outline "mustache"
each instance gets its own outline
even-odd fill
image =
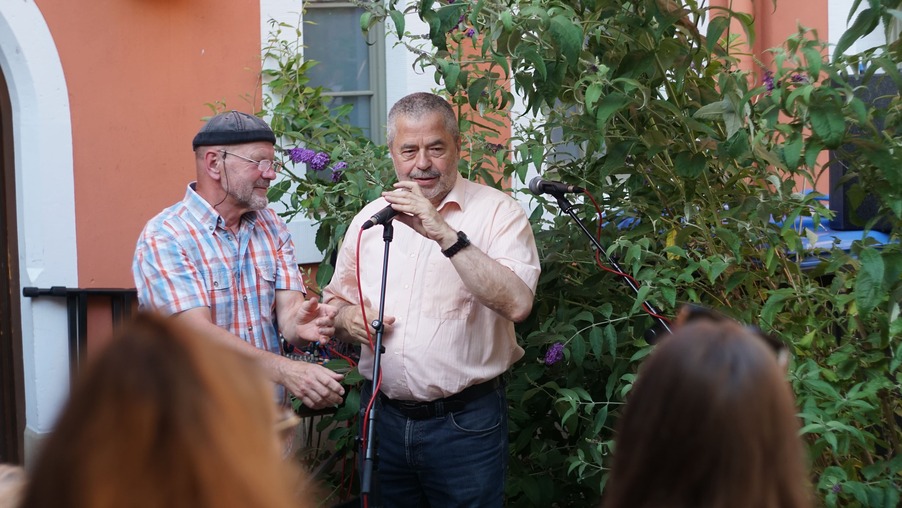
[[[440,176],[440,172],[433,170],[426,170],[424,171],[414,171],[408,174],[408,177],[412,179],[437,178],[441,177]]]

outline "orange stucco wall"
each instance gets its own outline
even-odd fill
[[[195,178],[190,140],[202,125],[200,118],[212,112],[205,104],[223,100],[229,108],[252,112],[259,107],[246,101],[245,96],[259,96],[258,74],[260,67],[260,15],[258,2],[224,2],[213,0],[35,0],[51,32],[61,60],[69,94],[72,125],[79,287],[134,287],[130,267],[135,241],[145,222],[158,211],[182,198],[186,184]],[[53,140],[47,140],[47,149],[53,149]]]

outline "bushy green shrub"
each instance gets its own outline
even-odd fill
[[[856,97],[846,75],[848,68],[882,72],[899,85],[898,44],[825,62],[826,48],[814,32],[803,28],[773,53],[769,73],[740,71],[730,20],[738,20],[750,40],[755,36],[751,17],[689,1],[675,9],[657,0],[614,0],[502,2],[424,1],[408,5],[392,1],[368,4],[362,27],[383,20],[392,22],[402,43],[418,53],[417,65],[434,69],[437,84],[459,105],[468,104],[478,112],[507,111],[517,92],[528,111],[514,129],[511,144],[497,151],[471,123],[463,126],[474,157],[461,165],[467,177],[484,176],[483,161],[500,162],[505,176],[524,180],[530,166],[586,189],[599,199],[604,215],[582,202],[577,214],[601,235],[602,246],[642,286],[638,297],[620,278],[600,269],[586,239],[553,203],[543,201],[532,216],[543,265],[534,311],[517,329],[527,356],[514,367],[509,389],[512,455],[508,500],[511,506],[596,506],[608,476],[614,424],[642,359],[651,351],[642,336],[655,323],[636,303],[646,299],[671,316],[682,302],[703,303],[783,338],[794,353],[790,374],[812,463],[812,483],[826,506],[895,506],[899,501],[902,447],[900,390],[902,271],[902,165],[898,94],[877,110]],[[319,246],[334,249],[350,217],[394,178],[383,147],[371,147],[356,133],[339,133],[341,120],[318,108],[313,122],[304,117],[321,93],[302,84],[304,64],[289,50],[276,55],[294,81],[278,93],[294,102],[267,102],[267,111],[291,126],[279,132],[294,142],[330,150],[334,158],[348,161],[344,184],[292,176],[299,189],[289,197],[294,209],[323,221]],[[881,219],[889,223],[888,241],[876,242],[864,234],[847,249],[813,248],[819,224],[831,216],[820,195],[809,191],[832,150],[856,147],[847,157],[857,196],[875,195]],[[873,1],[839,43],[846,47],[894,13]],[[429,24],[431,48],[418,48],[419,34],[406,34],[403,13],[415,13]],[[802,270],[802,261],[820,260],[813,269]],[[877,218],[861,226],[869,231]]]

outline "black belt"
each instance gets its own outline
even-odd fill
[[[455,395],[427,402],[398,400],[391,399],[380,392],[379,394],[383,403],[395,409],[408,418],[416,420],[430,419],[443,416],[449,413],[463,410],[467,404],[492,392],[503,384],[502,376],[497,376],[496,378],[468,387]]]

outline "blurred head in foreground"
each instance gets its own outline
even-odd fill
[[[141,313],[90,363],[83,376],[79,378],[51,436],[43,445],[22,506],[41,507],[141,508],[146,507],[289,507],[308,506],[298,498],[299,470],[282,459],[281,442],[276,432],[277,414],[271,387],[253,361],[232,350],[212,346],[207,338],[185,331],[173,321]]]
[[[709,316],[680,324],[672,335],[663,339],[640,369],[637,381],[628,397],[624,414],[618,423],[612,472],[605,493],[604,508],[683,507],[751,507],[792,508],[812,506],[807,470],[793,395],[774,345],[758,332],[733,321]]]
[[[17,508],[19,505],[26,482],[26,475],[24,470],[21,466],[9,464],[0,464],[0,508]]]

